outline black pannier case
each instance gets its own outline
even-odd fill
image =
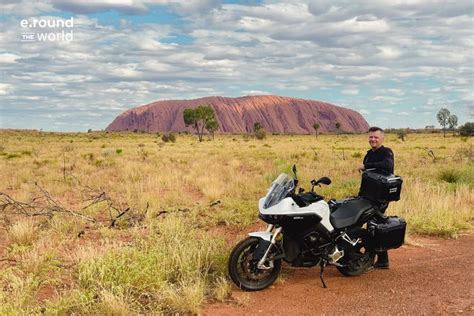
[[[362,174],[361,188],[360,189],[359,195],[367,198],[374,201],[381,202],[398,201],[400,198],[400,194],[403,180],[399,176],[395,176],[392,174],[385,174],[374,171],[367,171]]]
[[[399,248],[400,246],[404,244],[404,241],[406,229],[406,221],[402,218],[396,216],[391,217],[387,217],[383,222],[375,223],[371,223],[370,230],[374,236],[375,250],[382,251]]]

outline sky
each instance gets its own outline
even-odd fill
[[[426,1],[413,0],[371,1],[337,0],[260,1],[190,0],[0,0],[0,128],[27,128],[54,131],[82,131],[103,129],[118,115],[128,109],[159,100],[174,99],[192,99],[207,96],[277,95],[325,101],[356,110],[364,116],[369,124],[386,128],[438,126],[436,114],[443,106],[458,116],[460,125],[474,119],[474,1],[468,0]]]

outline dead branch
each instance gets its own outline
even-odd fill
[[[429,148],[426,148],[428,156],[430,156],[433,160],[433,162],[436,161],[436,158],[433,150]]]
[[[130,210],[130,208],[128,208],[126,209],[119,214],[112,220],[110,225],[109,228],[115,227],[115,224],[118,219]]]
[[[17,200],[5,193],[0,192],[0,212],[6,214],[8,212],[13,215],[34,216],[44,216],[51,218],[58,213],[66,213],[72,216],[80,218],[92,223],[105,222],[103,220],[99,220],[91,216],[84,214],[84,211],[94,206],[104,203],[105,209],[108,213],[109,219],[105,221],[109,223],[109,228],[116,227],[117,220],[131,211],[130,207],[121,203],[116,203],[105,190],[95,188],[82,184],[80,180],[72,174],[68,174],[67,179],[71,181],[73,185],[80,193],[82,197],[82,202],[87,204],[78,211],[70,209],[64,206],[60,201],[56,199],[45,189],[36,182],[35,185],[37,191],[35,196],[26,201],[21,201]],[[143,214],[137,214],[137,216],[130,215],[130,219],[136,222],[142,221],[149,209],[149,203],[147,202],[146,207]]]
[[[73,216],[78,217],[90,222],[97,222],[94,218],[69,209],[65,207],[58,201],[53,198],[52,197],[49,192],[36,183],[34,183],[40,195],[35,196],[28,201],[27,202],[19,201],[15,199],[6,193],[0,192],[0,210],[5,213],[8,209],[11,210],[12,214],[15,214],[33,217],[36,216],[45,216],[52,218],[55,213],[67,213]]]
[[[221,202],[222,201],[218,200],[213,202],[208,206],[211,207],[212,207],[221,203]]]

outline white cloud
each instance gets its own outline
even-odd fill
[[[2,53],[4,54],[0,54],[0,63],[15,63],[17,59],[21,58],[20,57],[20,56],[14,54],[6,53]]]
[[[465,101],[467,101],[474,102],[474,92],[472,91],[465,93],[462,97],[461,99]]]
[[[247,91],[243,91],[243,95],[271,95],[271,93],[267,91],[257,90],[249,90]]]
[[[341,91],[342,94],[351,95],[358,95],[359,93],[359,89],[345,89]]]
[[[397,58],[401,55],[401,51],[397,48],[396,47],[380,46],[381,47],[376,47],[378,48],[380,52],[376,55],[384,59],[393,59]]]
[[[406,92],[400,89],[394,88],[390,88],[388,89],[384,89],[380,91],[387,94],[389,94],[394,95],[398,97],[404,96],[406,93]]]
[[[42,12],[53,11],[54,9],[50,1],[46,0],[47,1],[37,0],[15,0],[11,1],[7,0],[0,4],[0,12],[5,15],[16,15],[26,17],[36,15]]]
[[[13,85],[9,84],[0,83],[0,95],[6,95],[11,93],[14,89]]]

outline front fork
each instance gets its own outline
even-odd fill
[[[281,232],[282,228],[280,227],[275,228],[275,226],[270,224],[267,228],[266,232],[270,234],[274,228],[270,242],[270,243],[263,256],[259,261],[256,268],[266,270],[273,268],[273,262],[270,262],[268,266],[265,265],[267,258],[270,253],[271,249],[276,243],[277,239],[279,236]]]

